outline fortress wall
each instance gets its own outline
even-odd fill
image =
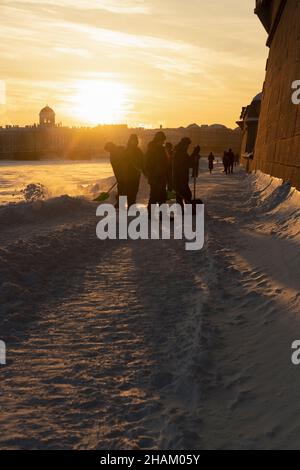
[[[285,180],[290,180],[293,185],[300,189],[300,105],[292,104],[292,82],[300,79],[300,0],[287,0],[282,16],[270,46],[270,52],[268,61],[266,77],[255,151],[254,168]]]

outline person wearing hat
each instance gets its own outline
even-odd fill
[[[151,206],[165,204],[167,200],[167,187],[169,175],[169,162],[167,153],[164,145],[166,141],[166,135],[161,131],[156,133],[154,139],[149,143],[146,155],[145,171],[150,187],[150,196],[148,206],[149,215],[151,212]]]
[[[118,187],[117,196],[117,200],[115,206],[117,209],[119,206],[119,196],[127,196],[126,178],[127,168],[126,170],[125,151],[125,147],[115,145],[113,142],[109,142],[104,147],[105,151],[110,154],[110,160],[117,183],[117,189]]]
[[[128,199],[128,208],[132,205],[136,204],[137,196],[139,190],[140,180],[142,170],[143,162],[143,153],[139,146],[139,142],[137,134],[132,134],[129,139],[125,152],[125,159],[127,168],[126,175],[126,192]]]

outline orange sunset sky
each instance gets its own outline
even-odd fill
[[[161,124],[172,128],[193,123],[222,123],[234,128],[241,110],[262,88],[268,51],[265,45],[266,33],[254,13],[254,0],[129,0],[0,0],[1,35],[0,70],[0,124],[31,124],[36,122],[39,110],[47,104],[55,109],[59,121],[66,125],[92,125],[109,122],[155,127]]]

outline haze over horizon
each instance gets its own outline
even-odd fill
[[[177,127],[195,122],[206,124],[221,123],[233,128],[241,110],[262,88],[268,51],[265,45],[266,34],[254,13],[254,0],[213,0],[207,1],[189,0],[188,8],[181,0],[165,0],[162,5],[158,0],[15,0],[2,0],[0,7],[2,25],[0,33],[1,44],[0,124],[32,124],[36,122],[39,110],[47,104],[55,109],[58,120],[67,125],[89,125],[105,123],[126,123],[130,125]]]

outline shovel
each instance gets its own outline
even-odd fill
[[[92,201],[98,202],[102,202],[106,201],[109,197],[112,190],[117,186],[117,182],[113,183],[115,184],[106,192],[103,192]]]
[[[193,213],[194,214],[196,214],[196,206],[202,204],[200,205],[204,204],[202,200],[201,199],[197,199],[196,196],[196,179],[197,179],[195,175],[194,178],[194,197],[192,201]]]
[[[168,201],[176,199],[176,192],[174,191],[167,191],[167,201]]]

